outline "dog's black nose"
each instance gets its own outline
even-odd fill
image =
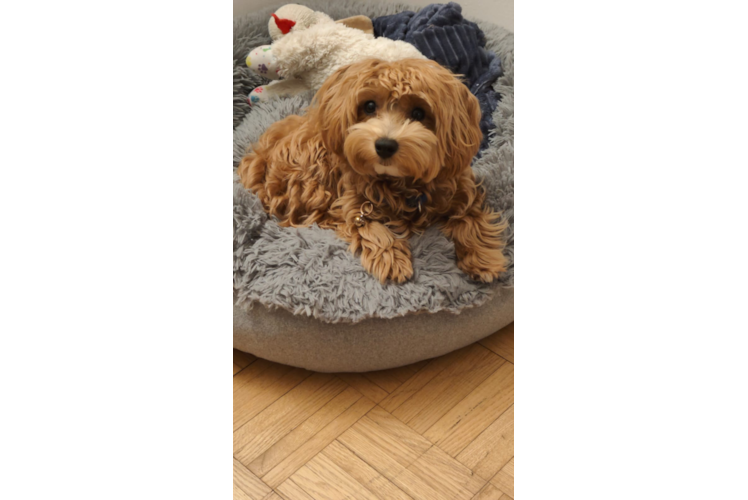
[[[396,140],[386,138],[381,138],[375,141],[375,148],[376,152],[382,159],[386,159],[392,157],[397,151],[399,146]]]

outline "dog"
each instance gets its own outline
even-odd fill
[[[354,254],[360,253],[362,266],[383,284],[387,282],[404,283],[414,274],[408,238],[438,223],[442,232],[454,242],[458,267],[476,281],[491,282],[507,269],[502,234],[506,227],[498,214],[484,207],[485,192],[476,183],[470,164],[482,140],[479,103],[464,84],[448,70],[430,60],[409,59],[392,62],[370,59],[340,68],[324,82],[303,116],[291,115],[269,127],[240,163],[237,172],[243,185],[258,196],[267,212],[277,217],[283,227],[318,226],[335,230]]]

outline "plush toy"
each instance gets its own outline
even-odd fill
[[[260,75],[274,81],[269,84],[255,88],[249,95],[248,102],[253,104],[279,96],[295,95],[310,89],[316,91],[328,77],[340,67],[366,59],[373,58],[391,62],[407,58],[426,59],[417,48],[406,42],[374,37],[371,20],[363,15],[336,21],[329,16],[300,5],[288,4],[278,9],[270,18],[268,28],[273,44],[258,47],[249,52],[246,61],[248,67]]]

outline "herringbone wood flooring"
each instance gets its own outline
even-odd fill
[[[271,500],[407,499],[418,500],[507,500],[514,497],[513,323],[485,340],[444,356],[400,368],[362,374],[320,374],[271,362],[234,350],[234,499]]]

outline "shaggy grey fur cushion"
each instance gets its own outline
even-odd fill
[[[268,217],[255,195],[245,190],[234,172],[234,289],[235,305],[246,310],[258,302],[270,308],[281,307],[295,314],[307,315],[329,322],[357,322],[367,318],[391,318],[418,311],[438,312],[443,311],[458,312],[464,308],[483,304],[501,287],[513,287],[513,35],[505,29],[476,20],[488,40],[486,49],[495,51],[501,58],[504,72],[493,88],[503,96],[493,116],[496,127],[489,139],[490,145],[472,167],[486,190],[488,204],[509,220],[506,253],[510,260],[509,270],[494,284],[484,284],[471,280],[456,267],[454,245],[433,226],[421,236],[411,238],[414,273],[413,278],[402,286],[390,283],[382,285],[364,270],[357,257],[348,252],[346,243],[338,238],[333,231],[314,226],[307,228],[281,228],[274,218]],[[244,69],[244,58],[251,48],[271,42],[267,29],[267,20],[275,8],[288,2],[280,2],[261,11],[234,21],[234,141],[233,162],[236,167],[250,145],[273,123],[291,114],[302,114],[312,97],[312,93],[261,103],[251,108],[246,103],[246,94],[263,80]],[[301,3],[338,19],[360,14],[372,17],[391,14],[405,10],[418,10],[405,4],[382,4],[357,0],[334,2],[313,0]]]

